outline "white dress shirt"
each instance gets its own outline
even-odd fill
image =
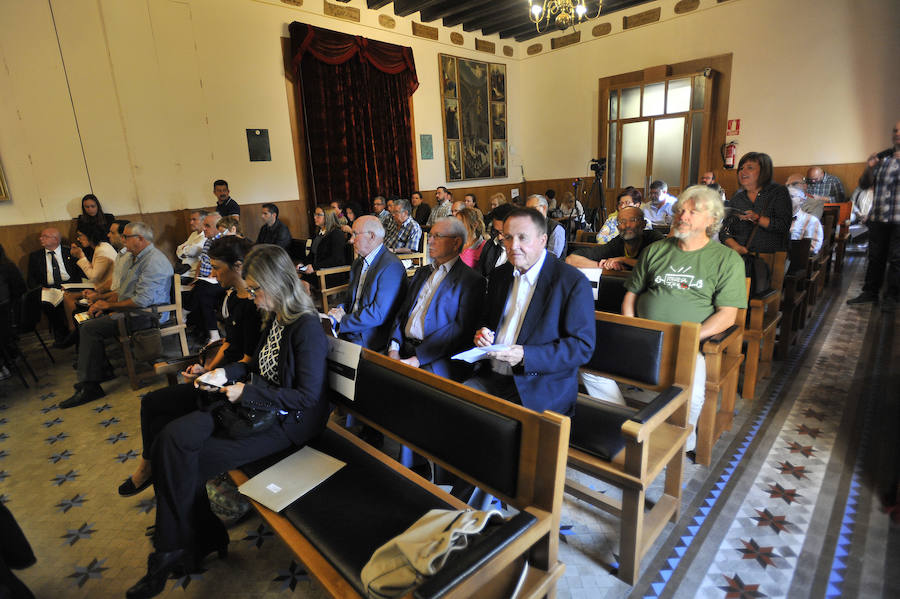
[[[513,269],[513,282],[495,338],[494,344],[510,346],[516,344],[523,322],[535,290],[539,275],[546,258],[546,250],[544,250],[539,258],[526,273],[520,273],[518,269]],[[512,373],[511,367],[508,362],[492,359],[492,368],[495,372],[508,375]]]
[[[429,307],[440,285],[459,258],[455,257],[436,268],[428,278],[421,288],[414,306],[411,312],[404,331],[407,338],[422,340],[424,337],[424,328],[425,318]]]
[[[68,282],[71,278],[69,273],[67,272],[62,252],[62,246],[60,245],[54,250],[45,250],[45,260],[47,272],[47,279],[48,285],[52,285],[54,281],[52,262],[50,254],[55,254],[60,272],[61,282]]]

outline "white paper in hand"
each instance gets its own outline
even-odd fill
[[[452,359],[465,361],[469,363],[473,363],[488,358],[488,353],[493,352],[505,351],[509,349],[509,345],[489,345],[491,346],[479,347],[475,347],[471,349],[452,356]]]
[[[206,384],[219,387],[225,386],[228,381],[225,370],[221,368],[218,368],[201,375],[196,379],[196,384]]]

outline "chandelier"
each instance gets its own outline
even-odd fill
[[[602,0],[598,4],[596,15],[587,16],[588,11],[585,0],[536,0],[528,0],[530,20],[535,23],[537,31],[542,33],[552,25],[562,31],[582,21],[599,17],[602,7]]]

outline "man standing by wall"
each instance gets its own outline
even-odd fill
[[[217,204],[216,211],[221,216],[233,216],[238,219],[240,218],[240,207],[236,201],[231,197],[228,184],[225,180],[219,179],[214,182],[214,194],[217,199]]]

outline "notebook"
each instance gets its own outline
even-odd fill
[[[258,474],[238,487],[240,492],[275,512],[279,512],[327,479],[345,465],[345,463],[315,449],[306,446]]]

